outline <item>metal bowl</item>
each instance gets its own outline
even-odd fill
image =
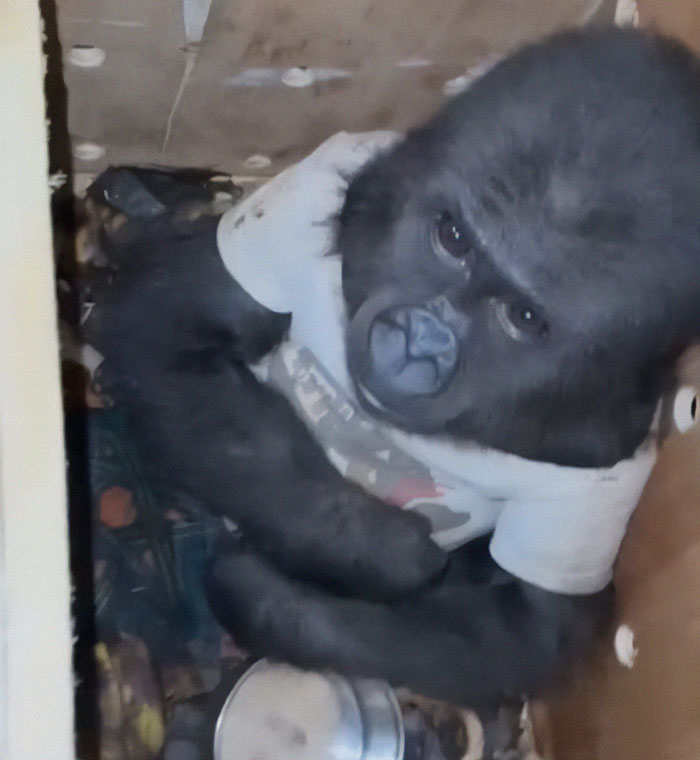
[[[385,682],[371,679],[347,679],[336,674],[305,671],[285,664],[260,659],[243,675],[229,695],[218,718],[214,740],[214,760],[356,760],[401,760],[404,749],[404,734],[400,707],[393,692]]]

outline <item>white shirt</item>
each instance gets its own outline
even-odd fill
[[[630,516],[637,503],[656,458],[656,443],[651,435],[633,457],[610,468],[575,468],[534,461],[470,443],[460,443],[440,437],[409,434],[372,419],[356,402],[345,359],[345,315],[341,289],[341,260],[333,251],[333,217],[341,207],[348,176],[377,151],[390,146],[397,137],[393,133],[379,132],[354,135],[342,133],[330,139],[303,161],[280,174],[224,215],[218,228],[218,245],[224,264],[235,279],[258,302],[275,311],[293,313],[289,338],[254,369],[261,379],[278,387],[289,399],[339,471],[385,501],[423,512],[432,523],[434,540],[448,550],[493,530],[490,551],[497,564],[524,580],[551,591],[578,594],[598,592],[612,579],[612,568]]]

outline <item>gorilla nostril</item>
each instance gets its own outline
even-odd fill
[[[406,308],[391,309],[382,319],[389,324],[406,329],[409,327],[410,314],[410,310]]]
[[[456,353],[457,343],[456,338],[452,330],[434,315],[426,310],[422,309],[413,309],[409,314],[409,324],[407,344],[408,353],[413,358],[446,358]]]

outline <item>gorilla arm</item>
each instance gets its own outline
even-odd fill
[[[203,502],[211,511],[235,521],[261,554],[272,559],[281,571],[344,592],[351,591],[377,598],[402,594],[428,583],[445,566],[446,556],[430,539],[427,520],[387,505],[342,478],[283,396],[258,381],[247,366],[269,351],[283,336],[290,317],[261,308],[226,271],[216,245],[217,219],[191,220],[174,207],[169,214],[149,221],[130,218],[118,228],[119,241],[112,240],[110,227],[104,226],[102,240],[115,271],[91,284],[95,306],[83,328],[88,339],[106,358],[101,381],[126,411],[146,462],[167,488],[181,489]],[[340,168],[330,174],[341,183]],[[310,224],[305,216],[298,224]]]
[[[443,567],[447,556],[430,540],[427,520],[382,503],[341,478],[284,398],[258,381],[247,368],[234,362],[210,372],[189,367],[157,379],[147,396],[157,401],[131,405],[131,419],[149,461],[166,486],[184,489],[217,513],[234,520],[259,553],[270,558],[281,572],[323,584],[342,592],[352,591],[376,598],[400,594],[428,583]]]
[[[334,596],[316,587],[288,579],[263,559],[241,548],[220,554],[209,575],[208,592],[210,602],[221,622],[233,633],[237,641],[258,654],[277,657],[307,668],[329,668],[354,675],[386,678],[393,686],[407,686],[422,694],[468,706],[490,705],[505,699],[517,699],[536,690],[596,640],[611,616],[613,596],[611,587],[594,595],[574,596],[551,593],[524,582],[501,570],[490,560],[485,542],[476,542],[452,553],[448,572],[438,585],[401,600],[385,604]]]

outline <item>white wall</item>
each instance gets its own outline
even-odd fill
[[[0,569],[0,759],[5,760],[67,760],[73,757],[71,643],[64,466],[47,177],[47,158],[40,20],[35,0],[0,0],[0,291]]]

